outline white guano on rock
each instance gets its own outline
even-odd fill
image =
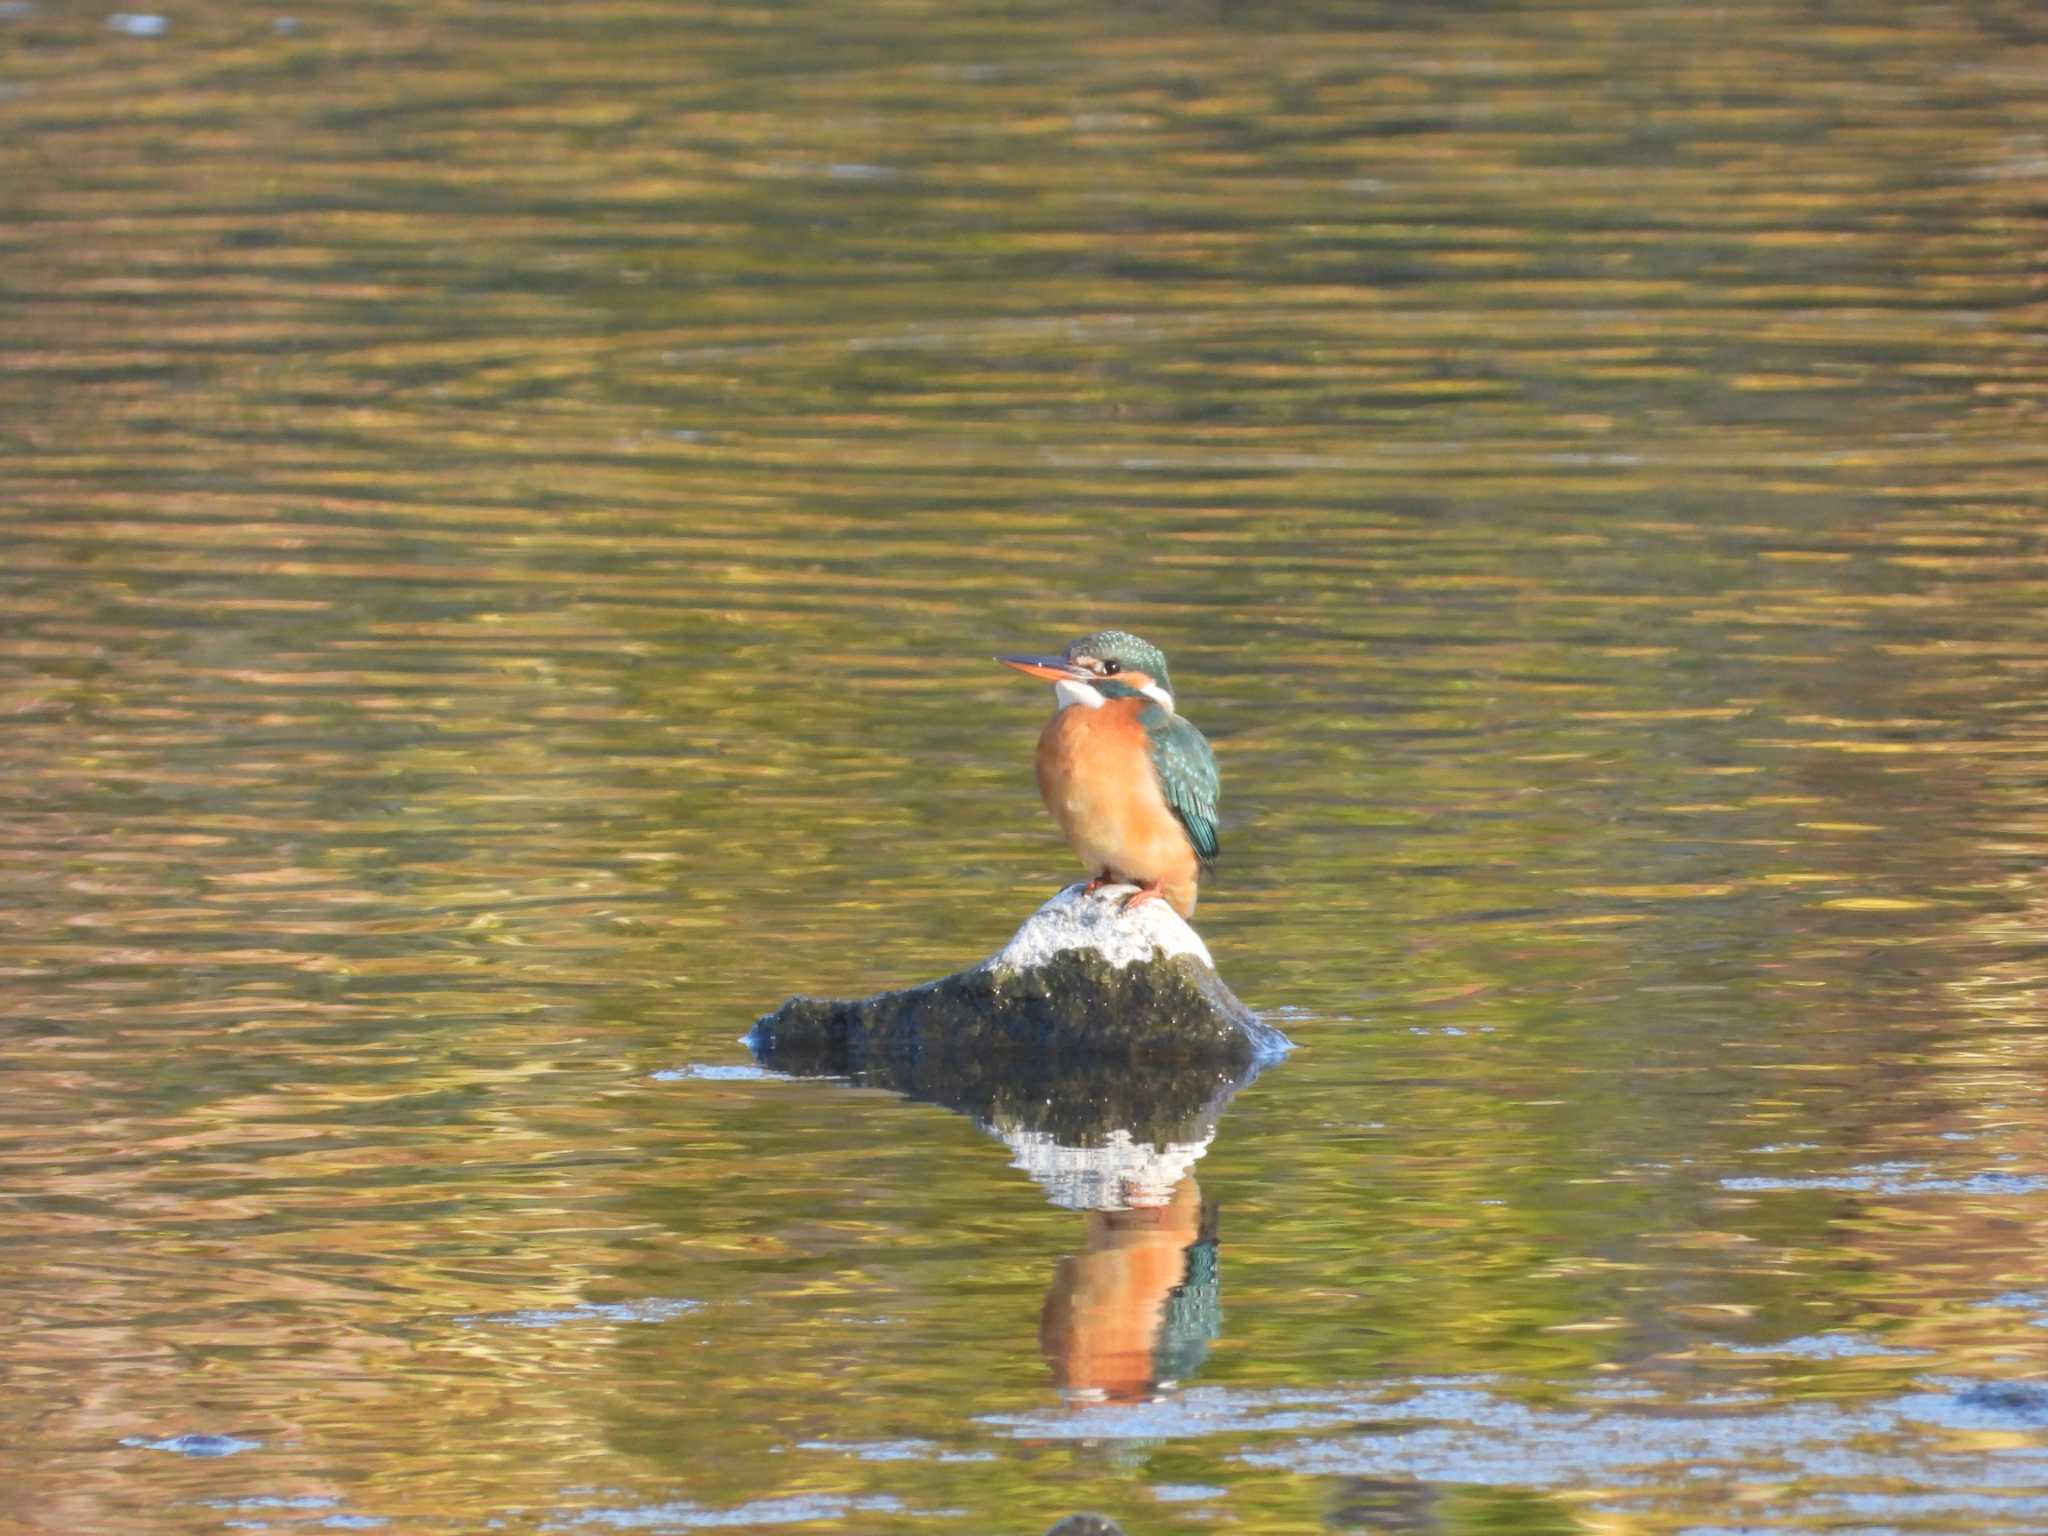
[[[1093,950],[1115,968],[1189,955],[1211,972],[1215,969],[1210,953],[1196,932],[1163,900],[1148,901],[1126,909],[1123,903],[1137,888],[1129,885],[1108,885],[1091,894],[1079,883],[1057,893],[1028,918],[1002,950],[982,963],[981,970],[1030,971],[1046,965],[1056,954],[1075,949]]]

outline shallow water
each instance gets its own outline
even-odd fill
[[[41,0],[0,6],[0,860],[1,1157],[0,1518],[28,1531],[833,1529],[1034,1533],[1085,1507],[1140,1531],[2031,1532],[2048,1525],[2047,1036],[2048,359],[2039,273],[2048,190],[2048,35],[2034,6],[858,6],[220,5],[142,17]],[[1073,1210],[1047,1146],[887,1092],[753,1071],[737,1037],[788,992],[857,995],[987,954],[1074,870],[1029,779],[1043,692],[986,660],[1115,622],[1156,640],[1223,765],[1225,860],[1198,917],[1226,978],[1300,1047],[1232,1100],[1160,1204]]]

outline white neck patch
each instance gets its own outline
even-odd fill
[[[1064,679],[1055,683],[1056,710],[1078,704],[1091,709],[1100,709],[1106,704],[1105,697],[1090,684]]]
[[[1173,698],[1168,690],[1156,683],[1149,683],[1138,691],[1152,700],[1170,715],[1176,711]]]

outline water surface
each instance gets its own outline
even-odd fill
[[[2043,1110],[2048,744],[2048,381],[2039,268],[2048,195],[2048,34],[2030,5],[847,5],[213,4],[139,25],[69,0],[0,6],[0,924],[6,1281],[0,1289],[0,1517],[35,1532],[814,1530],[1031,1533],[1092,1507],[1138,1531],[2033,1532],[2048,1522],[2048,1117]],[[1225,861],[1199,916],[1226,978],[1302,1047],[1231,1102],[1162,1205],[1078,1211],[971,1117],[869,1088],[751,1073],[738,1035],[790,991],[849,995],[926,978],[987,953],[1075,870],[1030,785],[1042,692],[986,660],[1114,623],[1156,640],[1223,765]],[[1161,1325],[1083,1359],[1087,1310]]]

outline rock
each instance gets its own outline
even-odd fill
[[[1013,1082],[1021,1062],[1048,1069],[1143,1065],[1211,1070],[1203,1099],[1288,1050],[1286,1035],[1259,1020],[1222,982],[1200,938],[1163,901],[1148,902],[1126,912],[1121,901],[1132,888],[1112,886],[1092,895],[1076,884],[1044,903],[1000,952],[970,969],[917,987],[858,1000],[791,999],[757,1022],[747,1040],[759,1059],[777,1070],[840,1075],[968,1075]],[[1127,1074],[1107,1073],[1104,1091],[1129,1081]]]
[[[998,953],[983,965],[1020,972],[1041,966],[1063,950],[1092,949],[1113,966],[1121,967],[1183,956],[1195,957],[1203,970],[1213,974],[1216,968],[1207,948],[1195,931],[1165,901],[1150,901],[1127,909],[1123,903],[1136,887],[1109,886],[1091,895],[1079,884],[1066,888],[1042,905]]]
[[[1076,885],[1047,902],[1000,952],[968,971],[919,987],[852,1002],[793,998],[757,1024],[747,1040],[762,1065],[788,1075],[845,1078],[965,1113],[1011,1149],[1015,1163],[1058,1205],[1081,1210],[1116,1211],[1163,1206],[1208,1147],[1230,1098],[1289,1047],[1284,1034],[1258,1020],[1221,982],[1199,937],[1162,902],[1122,911],[1123,886],[1090,896]]]

